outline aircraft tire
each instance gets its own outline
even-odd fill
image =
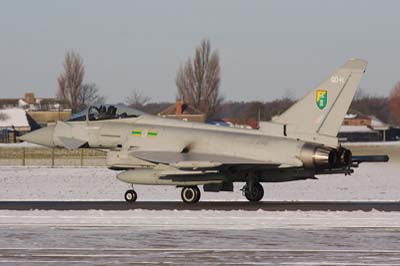
[[[245,193],[244,193],[246,198],[251,202],[256,202],[260,201],[263,197],[264,195],[264,191],[263,187],[260,183],[256,183],[251,194],[247,186],[245,189]]]
[[[199,201],[201,197],[201,193],[200,189],[196,186],[194,186],[194,188],[196,191],[196,199],[195,203],[199,202]]]
[[[125,193],[124,197],[127,202],[132,203],[136,201],[137,199],[137,193],[133,190],[127,190]]]
[[[193,186],[189,187],[185,187],[182,189],[181,196],[183,202],[185,203],[192,204],[197,203],[200,199],[201,195],[200,190],[197,186]]]

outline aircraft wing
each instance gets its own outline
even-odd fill
[[[132,153],[133,157],[154,163],[166,164],[182,170],[200,170],[215,169],[219,168],[223,166],[256,166],[266,168],[276,168],[280,166],[280,164],[264,161],[244,158],[233,156],[211,154],[201,153],[185,153],[165,151],[137,151]]]

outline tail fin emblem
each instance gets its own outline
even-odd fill
[[[322,110],[326,107],[327,103],[327,90],[317,90],[316,93],[316,104],[319,109]]]

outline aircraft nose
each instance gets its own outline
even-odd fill
[[[53,137],[54,133],[54,125],[51,125],[31,132],[20,137],[21,140],[36,144],[42,145],[44,146],[53,147],[54,145]]]

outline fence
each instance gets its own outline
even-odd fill
[[[0,143],[15,143],[16,141],[16,131],[7,129],[3,129],[1,130],[0,131]]]
[[[0,147],[0,165],[43,166],[52,166],[50,167],[59,166],[106,166],[106,153],[101,151],[89,149],[69,150],[57,148],[27,147]]]
[[[56,148],[55,149],[40,147],[8,147],[0,146],[0,165],[41,166],[105,166],[106,164],[106,152],[92,149],[69,150]],[[351,149],[354,155],[388,154],[392,163],[400,163],[400,141],[396,142],[387,142],[374,145],[372,143],[365,145],[346,143],[345,147]]]

